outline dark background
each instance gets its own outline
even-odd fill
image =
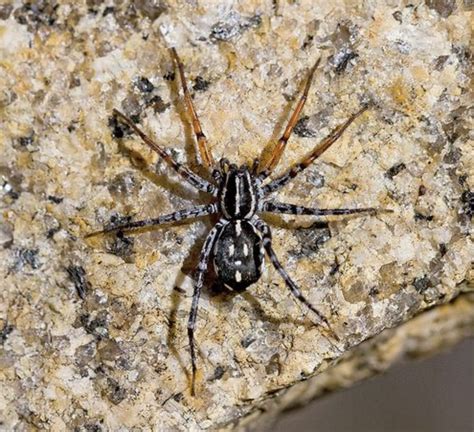
[[[301,432],[459,432],[474,432],[474,340],[470,339],[453,348],[449,351],[428,359],[399,365],[383,375],[364,382],[350,389],[341,391],[316,401],[304,408],[287,414],[279,422],[272,432],[296,431]]]

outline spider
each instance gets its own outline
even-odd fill
[[[328,319],[309,302],[281,264],[272,246],[272,235],[269,226],[259,217],[259,213],[268,213],[321,216],[336,215],[351,215],[361,213],[374,214],[382,209],[373,208],[329,209],[311,208],[280,202],[269,196],[286,185],[329,148],[343,133],[369,106],[364,106],[337,127],[301,161],[273,180],[268,179],[281,158],[307,98],[314,73],[319,64],[319,58],[310,70],[301,96],[282,135],[265,164],[261,164],[257,157],[251,166],[243,164],[239,167],[223,157],[217,165],[209,149],[207,139],[203,131],[188,88],[182,63],[175,49],[170,48],[171,56],[178,70],[185,104],[192,121],[192,126],[198,147],[202,166],[211,173],[212,180],[199,176],[188,167],[177,162],[172,155],[143,132],[134,121],[117,110],[113,110],[114,115],[129,127],[177,173],[194,188],[210,195],[214,199],[208,204],[199,205],[156,217],[107,227],[101,231],[90,233],[87,237],[94,235],[154,226],[185,220],[191,221],[206,215],[219,215],[219,219],[207,236],[201,249],[191,306],[187,327],[192,371],[191,384],[191,395],[195,394],[196,371],[195,332],[197,313],[205,274],[211,259],[218,279],[229,289],[240,292],[259,280],[263,272],[265,253],[295,298],[308,308],[330,329]]]

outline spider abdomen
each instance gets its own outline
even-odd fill
[[[219,278],[225,285],[234,290],[238,291],[242,291],[259,279],[262,273],[264,257],[262,238],[260,234],[254,226],[249,222],[245,220],[236,220],[227,222],[216,241],[214,249],[214,268]]]

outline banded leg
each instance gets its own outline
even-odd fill
[[[204,164],[207,168],[211,168],[216,165],[208,146],[208,141],[203,131],[198,117],[190,94],[188,89],[184,72],[184,68],[175,48],[171,48],[171,54],[178,68],[183,93],[186,106],[191,117],[193,130],[196,137],[201,158]]]
[[[291,116],[289,121],[283,134],[279,140],[272,153],[269,161],[259,175],[260,180],[263,180],[269,176],[278,163],[285,149],[292,132],[299,118],[301,112],[306,102],[309,91],[314,73],[319,64],[321,59],[319,58],[311,69],[308,76],[303,93],[294,111]]]
[[[367,213],[371,215],[381,212],[393,212],[389,209],[380,209],[371,207],[369,208],[358,208],[348,209],[344,208],[336,209],[328,209],[310,208],[291,204],[276,202],[270,202],[266,201],[263,205],[262,211],[265,212],[281,214],[304,215],[324,216],[339,215],[348,215],[362,213]]]
[[[218,211],[217,205],[213,203],[213,204],[202,205],[187,209],[177,211],[170,214],[160,216],[156,218],[152,218],[109,227],[103,230],[87,234],[86,238],[100,234],[104,234],[116,231],[123,231],[146,227],[157,226],[166,223],[181,221],[181,220],[194,219],[199,217],[217,213]]]
[[[320,156],[335,142],[340,138],[343,133],[350,125],[356,119],[364,112],[368,109],[368,105],[362,107],[359,111],[354,114],[345,122],[337,127],[301,162],[296,164],[282,175],[269,183],[264,188],[264,194],[266,195],[279,189],[285,185],[298,174],[309,166],[314,160]]]
[[[207,237],[202,248],[198,265],[197,278],[194,289],[192,304],[188,321],[187,328],[190,350],[192,369],[191,394],[195,396],[195,381],[197,368],[196,367],[196,360],[194,340],[194,334],[199,301],[203,284],[205,273],[208,267],[209,259],[211,252],[218,234],[223,225],[223,222],[218,222],[210,232]]]
[[[272,247],[272,238],[270,229],[266,223],[259,219],[256,224],[257,227],[262,234],[263,245],[268,256],[272,264],[279,273],[294,296],[298,300],[311,310],[312,312],[316,314],[320,321],[322,321],[334,336],[336,340],[339,340],[338,336],[332,329],[326,317],[313,306],[304,296],[297,285],[290,277],[279,261]]]
[[[215,196],[217,195],[217,188],[206,180],[202,178],[183,165],[177,162],[166,150],[151,139],[129,118],[114,108],[113,114],[126,124],[151,148],[163,158],[168,165],[190,184],[195,188],[202,191],[207,192]]]

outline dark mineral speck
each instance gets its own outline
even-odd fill
[[[429,8],[435,10],[441,17],[446,18],[448,17],[455,11],[456,7],[456,0],[426,0],[426,3]]]
[[[252,343],[256,340],[254,336],[250,335],[246,336],[241,340],[241,346],[245,348],[249,347]]]
[[[12,268],[16,271],[21,271],[27,264],[31,269],[35,270],[39,268],[41,264],[38,258],[38,254],[39,250],[37,249],[27,249],[21,248],[16,251],[15,258],[15,262]]]
[[[210,379],[211,381],[220,380],[223,376],[225,372],[225,368],[220,365],[218,365],[214,371],[214,373],[212,377]]]
[[[168,81],[174,81],[176,75],[174,71],[169,71],[171,72],[167,72],[164,76],[163,74],[163,79],[167,80]]]
[[[151,93],[154,89],[155,88],[153,84],[145,77],[140,77],[135,80],[135,85],[141,92],[146,93]]]
[[[290,252],[294,255],[307,257],[317,253],[321,246],[331,238],[331,233],[327,222],[317,221],[307,228],[299,228],[294,231],[294,234],[298,240],[299,248]]]
[[[127,393],[125,389],[121,386],[119,384],[115,379],[111,378],[107,378],[107,387],[105,392],[108,399],[115,405],[117,405],[125,399]]]
[[[154,95],[148,102],[147,100],[147,105],[152,107],[156,113],[161,113],[165,111],[170,107],[170,103],[165,103],[162,98],[162,97],[158,95]]]
[[[442,55],[444,56],[439,56],[434,62],[434,69],[438,71],[441,71],[444,67],[449,58],[449,55]]]
[[[447,252],[447,247],[445,243],[440,243],[439,246],[439,251],[441,256],[444,256]]]
[[[19,148],[27,149],[33,145],[35,141],[35,137],[34,133],[31,133],[31,134],[27,136],[19,137],[17,140],[17,145],[14,147]]]
[[[166,2],[162,0],[134,0],[133,3],[134,7],[144,16],[148,18],[152,21],[156,20],[162,13],[166,11],[167,7],[166,6]]]
[[[102,15],[105,17],[106,16],[110,14],[113,14],[115,9],[115,8],[111,6],[106,6],[104,10]]]
[[[297,122],[294,128],[294,134],[301,137],[315,137],[317,136],[317,132],[312,129],[308,126],[309,118],[309,116],[302,116]]]
[[[107,311],[101,310],[96,313],[95,316],[88,313],[80,314],[79,321],[80,325],[84,328],[86,332],[93,335],[100,340],[108,336],[108,323],[109,319]]]
[[[58,204],[62,203],[64,199],[63,197],[59,197],[51,195],[48,195],[48,200],[56,204]]]
[[[392,14],[392,15],[394,19],[400,23],[402,23],[402,12],[398,10],[396,11]]]
[[[38,0],[33,2],[24,2],[22,6],[14,10],[13,15],[17,22],[23,25],[27,25],[29,31],[34,32],[41,28],[47,28],[54,25],[58,17],[57,12],[59,5],[55,0],[51,1],[47,0]]]
[[[9,17],[13,9],[13,5],[9,4],[2,4],[4,5],[0,5],[0,20],[7,20]]]
[[[454,147],[444,156],[443,161],[448,164],[455,164],[461,159],[462,155],[462,153],[460,149],[456,147]]]
[[[432,221],[434,217],[431,215],[427,215],[417,212],[415,212],[414,216],[415,220],[420,221]]]
[[[14,329],[14,327],[6,322],[0,331],[0,344],[2,344],[7,340],[8,336]]]
[[[472,218],[474,214],[474,192],[470,191],[464,191],[461,196],[461,200],[464,212],[468,217]]]
[[[73,283],[76,289],[78,295],[81,299],[85,298],[87,293],[90,289],[90,287],[86,277],[86,272],[82,266],[70,265],[66,269],[70,279]]]
[[[89,423],[85,425],[84,426],[84,432],[102,432],[103,430],[103,429],[99,424],[95,423]]]
[[[262,21],[261,17],[258,15],[248,18],[240,16],[237,12],[231,12],[225,19],[217,23],[212,27],[210,37],[211,41],[228,41],[237,37],[244,31],[251,27],[258,27]]]
[[[118,231],[113,241],[109,244],[107,248],[108,252],[121,257],[124,261],[129,262],[133,253],[134,239],[130,237],[126,237],[122,231]]]
[[[115,115],[110,117],[109,116],[108,125],[112,132],[112,136],[115,138],[122,138],[126,136],[131,136],[132,132],[129,126],[119,121],[117,117]]]
[[[432,283],[428,276],[425,275],[425,276],[417,278],[414,279],[413,284],[413,285],[417,291],[421,294],[428,289],[432,287]]]
[[[201,91],[203,92],[207,90],[210,84],[210,82],[202,77],[201,76],[197,76],[194,83],[193,88],[196,91]]]
[[[358,54],[350,50],[347,50],[334,58],[334,65],[336,73],[340,74],[345,71],[349,62],[354,59],[358,57]]]
[[[327,39],[328,42],[332,43],[335,53],[329,57],[328,61],[334,68],[337,74],[343,73],[350,61],[358,56],[355,52],[355,45],[354,43],[357,30],[350,22],[343,22],[338,25],[334,33],[330,35]]]
[[[266,364],[265,369],[267,375],[279,374],[281,369],[280,360],[280,356],[278,353],[274,353],[276,354],[273,354],[268,363]]]
[[[402,171],[406,169],[406,165],[404,163],[400,163],[391,167],[385,174],[386,177],[390,179],[392,179]]]

